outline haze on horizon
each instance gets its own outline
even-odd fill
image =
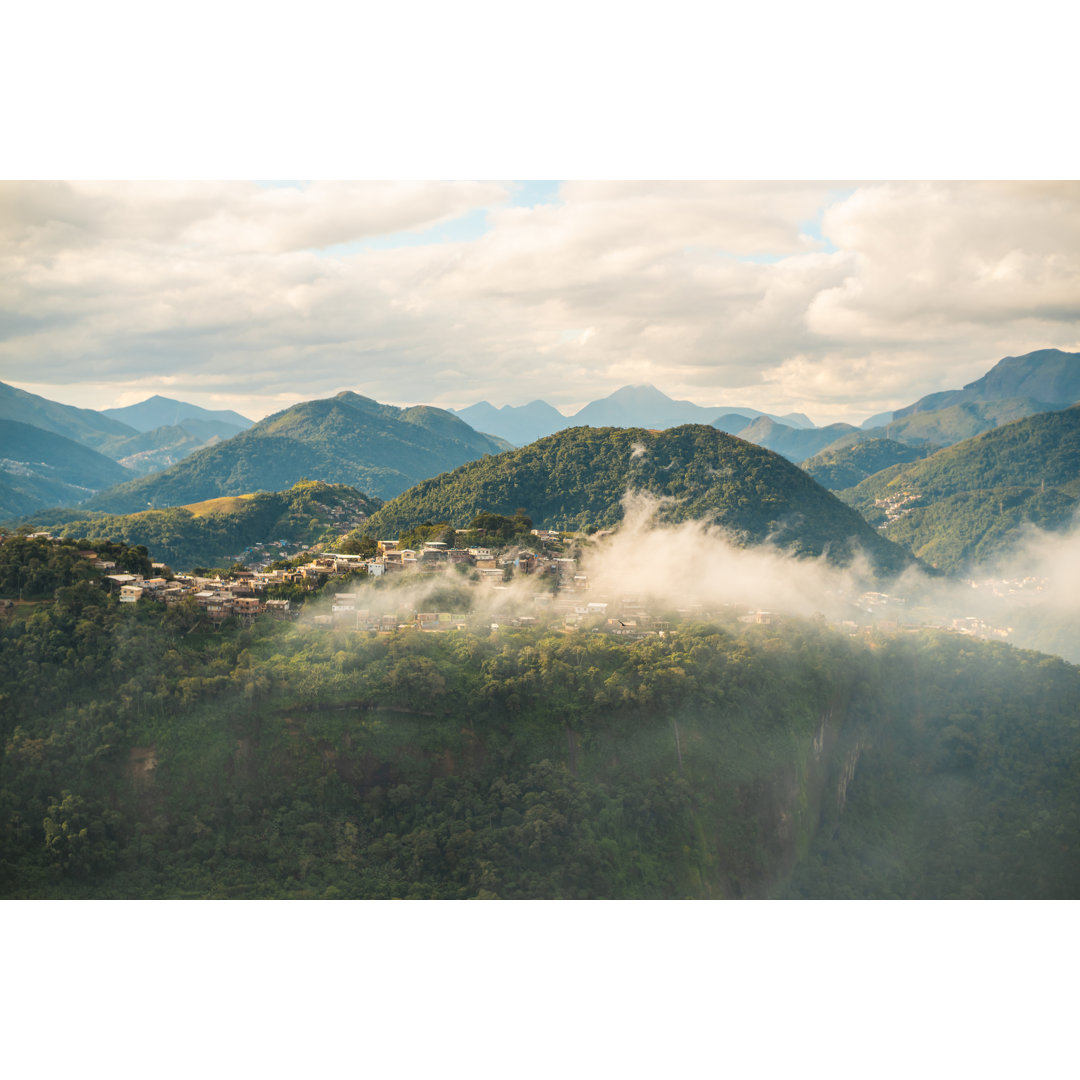
[[[387,403],[464,407],[480,400],[517,406],[541,397],[568,414],[626,384],[652,384],[674,399],[808,414],[816,423],[855,422],[982,376],[999,358],[1045,347],[1080,350],[1080,182],[804,183],[800,182],[612,182],[0,183],[0,379],[57,401],[95,409],[133,404],[157,393],[258,418],[293,404],[349,389]]]

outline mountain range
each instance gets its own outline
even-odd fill
[[[651,385],[623,386],[607,397],[592,401],[570,416],[566,416],[545,401],[537,400],[523,406],[503,406],[497,409],[486,401],[458,410],[449,410],[477,429],[503,438],[515,446],[523,446],[534,440],[567,428],[582,426],[605,427],[638,427],[661,430],[690,423],[711,424],[720,418],[737,416],[751,420],[764,416],[795,428],[812,428],[814,423],[802,414],[792,413],[783,417],[773,416],[752,408],[723,406],[705,407],[683,400],[673,400]],[[719,425],[725,430],[731,430],[727,425]]]
[[[566,417],[544,401],[497,409],[483,402],[456,413],[424,406],[400,410],[348,392],[320,402],[306,402],[254,424],[236,412],[206,409],[158,395],[136,405],[100,412],[63,405],[0,383],[0,419],[22,426],[7,428],[0,486],[0,513],[11,518],[60,501],[118,513],[154,506],[180,505],[205,498],[287,488],[303,477],[353,485],[378,498],[393,498],[415,483],[549,430],[581,425],[661,430],[701,421],[816,470],[834,491],[864,481],[870,466],[903,463],[1021,418],[1064,407],[1080,396],[1080,354],[1047,349],[1000,360],[987,374],[958,391],[942,391],[881,417],[878,426],[833,424],[818,428],[803,414],[777,416],[747,408],[706,407],[672,399],[651,386],[625,387]],[[48,437],[74,443],[114,461],[123,471],[105,468],[96,457],[74,451],[64,442],[47,445]],[[863,442],[875,442],[874,450],[857,456],[851,448]]]
[[[152,507],[178,506],[221,496],[284,490],[304,478],[352,486],[379,498],[391,498],[423,479],[479,457],[500,452],[505,445],[475,431],[463,421],[442,410],[424,406],[401,409],[346,391],[332,398],[304,402],[268,417],[228,440],[200,450],[170,468],[97,494],[86,507],[123,515]]]
[[[253,421],[231,410],[208,410],[193,404],[155,395],[139,403],[123,407],[102,410],[103,415],[126,424],[140,432],[147,432],[160,427],[182,426],[190,429],[192,425],[203,425],[200,431],[216,431],[226,437],[223,432],[236,433],[230,429],[245,430],[253,425]]]

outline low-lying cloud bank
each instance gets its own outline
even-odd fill
[[[916,566],[889,580],[876,576],[868,560],[858,558],[842,569],[822,559],[799,558],[774,545],[739,546],[722,528],[695,520],[672,525],[656,520],[663,501],[638,493],[624,497],[624,518],[617,529],[588,546],[575,570],[584,575],[579,592],[562,595],[562,604],[534,577],[518,577],[496,588],[454,572],[389,579],[357,590],[356,606],[377,616],[398,614],[410,619],[416,611],[484,612],[494,623],[527,615],[539,617],[606,603],[609,617],[633,607],[659,616],[687,609],[703,616],[723,613],[757,617],[822,617],[832,624],[852,630],[875,625],[885,629],[936,627],[1055,654],[1080,663],[1080,527],[1060,535],[1029,529],[1008,556],[962,580],[935,577]]]

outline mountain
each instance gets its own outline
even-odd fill
[[[896,465],[870,477],[842,495],[845,501],[861,511],[870,522],[883,524],[890,539],[903,544],[920,558],[946,571],[961,571],[1006,553],[1029,523],[1046,530],[1064,530],[1071,525],[1080,506],[1080,405],[1012,422],[942,450],[919,462]]]
[[[114,513],[129,513],[153,507],[177,506],[225,495],[282,490],[305,478],[350,485],[379,498],[391,498],[421,480],[487,454],[500,452],[500,446],[445,411],[421,405],[402,410],[347,391],[332,398],[304,402],[265,419],[235,437],[199,451],[166,470],[104,492],[86,506]]]
[[[461,410],[446,410],[460,418],[476,430],[483,433],[497,436],[506,440],[515,447],[524,445],[566,427],[569,421],[563,414],[545,401],[537,400],[523,406],[505,405],[497,409],[485,400]]]
[[[661,430],[690,423],[713,424],[726,431],[734,431],[735,415],[749,420],[768,415],[748,407],[699,406],[688,401],[672,399],[651,385],[625,386],[606,397],[592,401],[572,416],[565,416],[546,402],[538,400],[521,407],[504,406],[497,409],[485,401],[454,412],[477,430],[501,436],[517,447],[558,431],[585,425],[597,427],[638,427]],[[784,417],[770,417],[796,428],[814,428],[813,422],[801,413],[791,413]],[[722,409],[724,414],[717,420],[717,415]]]
[[[740,438],[774,451],[795,462],[802,461],[847,435],[858,433],[858,429],[849,424],[837,423],[820,428],[799,430],[763,415],[739,431]]]
[[[625,386],[605,398],[591,402],[567,420],[566,426],[623,427],[638,427],[661,430],[687,424],[711,424],[722,408],[724,415],[735,413],[755,418],[770,415],[747,407],[703,407],[687,401],[672,399],[651,385]],[[802,414],[792,413],[787,418],[793,426],[814,425]],[[783,418],[771,416],[774,421]]]
[[[190,432],[186,427],[166,426],[129,436],[109,438],[102,446],[103,452],[137,475],[146,475],[170,467],[202,447],[221,441],[221,437],[215,435],[202,438]],[[230,434],[238,434],[234,428]]]
[[[754,422],[753,418],[739,413],[727,413],[711,422],[711,426],[732,435],[738,435]]]
[[[112,437],[129,437],[137,433],[135,428],[96,411],[60,404],[0,382],[0,420],[13,420],[55,433],[98,450]]]
[[[197,566],[226,566],[238,561],[270,560],[284,546],[306,545],[340,535],[362,524],[382,503],[346,486],[303,480],[285,491],[226,497],[180,507],[122,515],[57,511],[33,516],[35,524],[59,536],[88,540],[92,546],[104,541],[142,545],[176,571],[189,570]]]
[[[124,407],[101,410],[102,414],[144,433],[159,427],[182,426],[196,434],[187,421],[195,421],[216,426],[205,437],[216,434],[227,438],[241,430],[251,428],[253,421],[231,410],[210,410],[188,403],[158,395],[154,395],[140,403]]]
[[[944,406],[938,409],[911,413],[891,421],[883,427],[870,431],[870,436],[881,436],[911,445],[942,447],[951,445],[1009,422],[1053,410],[1062,406],[1052,406],[1027,398],[1012,398],[983,402],[969,401]]]
[[[145,475],[165,469],[179,462],[197,450],[230,438],[251,427],[253,422],[237,413],[227,410],[212,411],[187,403],[156,395],[136,405],[115,409],[104,410],[103,414],[126,423],[135,428],[139,434],[109,439],[99,447],[102,451],[139,475]]]
[[[107,457],[71,439],[36,426],[8,419],[1,419],[0,427],[0,520],[22,516],[38,508],[81,502],[93,493],[128,479],[132,473]]]
[[[938,410],[951,406],[972,403],[981,403],[1026,397],[1043,405],[1038,411],[1046,411],[1054,406],[1066,406],[1080,401],[1080,353],[1070,353],[1055,349],[1042,349],[1017,357],[1005,357],[983,376],[959,390],[938,392],[924,397],[915,403],[892,413],[894,420],[916,413]]]
[[[744,543],[775,542],[800,554],[816,556],[827,552],[830,559],[840,563],[850,557],[853,544],[863,547],[880,569],[899,570],[908,560],[860,517],[781,456],[705,425],[687,425],[659,432],[630,428],[572,428],[497,457],[473,462],[419,484],[386,504],[368,523],[373,535],[393,537],[419,523],[446,521],[463,528],[482,510],[511,515],[521,507],[538,527],[574,529],[617,524],[622,515],[621,497],[630,489],[675,499],[664,512],[668,520],[704,519],[722,525]]]
[[[597,427],[640,427],[654,429],[664,429],[684,424],[706,424],[717,416],[717,408],[699,406],[687,401],[673,400],[651,385],[623,387],[605,398],[592,401],[576,413],[567,423],[575,427],[586,425]]]
[[[874,474],[893,465],[908,464],[927,456],[931,450],[910,446],[884,438],[873,438],[845,445],[842,438],[801,463],[800,467],[829,491],[838,492],[853,487]]]

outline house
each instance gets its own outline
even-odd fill
[[[272,617],[280,619],[286,619],[290,617],[290,601],[287,599],[270,599],[265,602],[265,611]]]
[[[233,602],[235,614],[248,618],[252,618],[262,610],[262,606],[258,598],[252,597],[234,597]]]
[[[141,585],[143,580],[141,575],[129,574],[110,574],[105,576],[105,581],[110,592],[117,592],[123,589],[124,586],[133,585]]]

